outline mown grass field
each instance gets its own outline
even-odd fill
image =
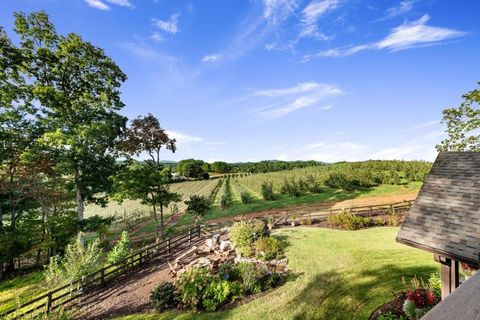
[[[392,299],[392,293],[403,289],[402,276],[408,280],[415,275],[426,280],[430,273],[437,271],[439,267],[430,254],[395,242],[395,237],[399,228],[388,227],[374,228],[357,231],[347,231],[305,227],[278,230],[274,233],[290,243],[286,251],[290,269],[297,275],[283,286],[262,296],[255,300],[230,310],[214,313],[204,313],[200,314],[171,312],[160,314],[138,314],[117,318],[122,320],[139,319],[147,320],[160,319],[326,319],[368,319],[369,315],[380,305]]]

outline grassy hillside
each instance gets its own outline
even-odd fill
[[[426,279],[431,272],[438,271],[438,265],[433,260],[431,254],[396,243],[395,238],[398,228],[375,228],[357,231],[346,231],[301,227],[276,231],[276,235],[283,237],[289,242],[287,253],[291,270],[296,274],[296,278],[283,286],[251,302],[223,312],[198,314],[173,312],[160,314],[135,315],[119,318],[123,320],[132,319],[292,319],[366,319],[380,305],[392,299],[392,291],[403,290],[402,279],[403,275],[408,279],[415,275]]]

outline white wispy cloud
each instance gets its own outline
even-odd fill
[[[297,7],[296,0],[263,0],[264,9],[263,14],[264,18],[271,24],[277,24],[283,22],[288,16],[294,12]]]
[[[126,7],[135,8],[129,0],[103,0],[105,1],[100,0],[85,0],[86,3],[91,7],[97,9],[107,11],[105,10],[110,10],[110,8],[104,1],[108,2],[109,3],[115,5]]]
[[[114,4],[120,6],[134,8],[134,7],[130,1],[128,0],[105,0],[108,2],[112,4]]]
[[[300,109],[315,105],[328,98],[340,95],[344,93],[341,89],[334,85],[314,82],[307,82],[303,83],[300,83],[292,87],[287,88],[260,90],[256,91],[254,95],[268,99],[268,104],[255,109],[254,112],[264,118],[270,119],[275,118],[282,117],[290,113]],[[331,109],[332,106],[328,106],[320,109],[326,110]]]
[[[178,144],[184,145],[191,144],[200,144],[210,146],[217,146],[226,145],[226,143],[224,142],[213,141],[205,140],[204,138],[194,135],[183,133],[176,131],[167,130],[167,134],[168,134],[170,138],[174,138],[176,139]]]
[[[414,4],[418,2],[418,0],[403,0],[396,6],[395,6],[388,8],[385,16],[377,20],[377,21],[381,21],[396,17],[402,15],[403,15],[409,12],[413,9],[414,5]]]
[[[322,40],[328,40],[330,37],[327,36],[319,30],[317,23],[320,18],[327,13],[335,9],[339,5],[339,0],[314,0],[307,5],[302,11],[301,20],[301,29],[298,37],[311,38]]]
[[[210,54],[212,55],[207,55],[202,58],[201,61],[202,62],[214,62],[219,60],[224,56],[221,54]]]
[[[85,1],[90,7],[101,10],[110,10],[110,7],[101,1],[99,0],[85,0]]]
[[[346,57],[363,51],[372,50],[388,50],[392,52],[402,50],[418,47],[433,45],[449,40],[460,37],[465,36],[467,32],[446,28],[426,25],[431,17],[427,14],[415,21],[407,22],[391,30],[387,37],[377,42],[353,46],[342,47],[321,51],[313,55],[305,55],[303,61],[306,62],[313,58],[330,57]]]
[[[185,134],[186,133],[179,133],[181,132],[167,130],[167,134],[168,134],[170,138],[174,138],[176,139],[178,144],[186,144],[194,142],[202,142],[205,140],[202,138],[197,136]]]
[[[152,19],[153,22],[156,27],[166,33],[168,33],[174,35],[180,31],[178,24],[180,14],[179,13],[175,13],[170,16],[170,19],[166,20],[156,19]]]

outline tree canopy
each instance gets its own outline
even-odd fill
[[[478,131],[480,128],[480,89],[474,89],[462,96],[463,100],[458,108],[453,107],[444,110],[443,113],[442,123],[446,124],[448,137],[436,146],[438,151],[480,151],[480,132]]]

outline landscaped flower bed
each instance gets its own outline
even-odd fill
[[[383,305],[371,314],[370,320],[418,320],[437,304],[441,298],[441,290],[440,277],[438,273],[432,273],[427,283],[423,282],[423,280],[419,280],[415,277],[411,280],[410,286],[405,283],[406,290],[395,296],[394,300]]]
[[[196,263],[181,272],[174,283],[161,283],[152,291],[151,302],[155,309],[160,312],[171,309],[192,310],[196,312],[206,311],[211,312],[244,298],[279,286],[286,280],[287,274],[286,262],[283,251],[285,243],[279,239],[268,234],[265,230],[265,224],[260,220],[246,220],[235,223],[230,230],[229,235],[237,255],[234,259],[225,261],[214,268],[204,267]],[[209,245],[218,242],[218,238],[215,234],[211,239],[206,239]]]

